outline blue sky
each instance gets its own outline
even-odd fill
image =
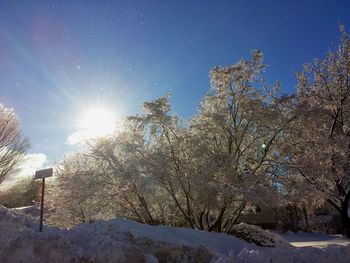
[[[248,1],[238,0],[222,1],[42,1],[1,1],[0,8],[0,102],[15,109],[21,119],[23,131],[32,141],[31,153],[43,153],[52,161],[57,161],[66,153],[77,148],[66,143],[68,136],[77,131],[78,120],[83,112],[93,107],[102,106],[112,110],[121,116],[138,112],[142,102],[154,99],[170,92],[174,111],[186,119],[194,113],[201,98],[209,88],[208,72],[213,66],[232,64],[243,57],[249,57],[250,49],[257,48],[263,51],[268,68],[266,74],[267,80],[272,83],[277,80],[282,81],[282,93],[295,92],[294,72],[300,70],[303,63],[324,55],[327,50],[335,46],[339,40],[338,23],[343,23],[348,31],[350,27],[350,1]]]

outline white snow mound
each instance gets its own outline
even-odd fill
[[[55,263],[74,262],[143,262],[147,263],[168,262],[218,262],[222,263],[235,262],[313,262],[317,263],[344,262],[350,262],[350,246],[330,246],[323,248],[304,247],[298,248],[290,245],[278,235],[270,232],[266,233],[259,228],[254,229],[259,233],[257,239],[261,238],[263,234],[273,238],[270,244],[275,247],[260,247],[254,244],[248,243],[233,236],[216,233],[211,233],[190,229],[161,226],[150,226],[119,218],[108,221],[97,221],[91,224],[82,224],[70,230],[53,227],[45,227],[43,233],[38,233],[38,222],[31,217],[20,212],[11,210],[0,206],[0,262],[51,262]]]

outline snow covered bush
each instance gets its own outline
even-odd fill
[[[250,243],[253,243],[259,246],[268,247],[275,247],[281,245],[289,245],[287,241],[285,241],[282,237],[275,233],[264,230],[257,226],[251,225],[245,223],[241,223],[236,225],[231,230],[233,235]]]

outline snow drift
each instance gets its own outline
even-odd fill
[[[292,246],[279,235],[253,227],[254,231],[247,235],[254,240],[259,240],[263,236],[269,238],[268,247],[262,247],[244,241],[233,236],[216,233],[209,233],[191,229],[165,227],[167,226],[150,226],[119,218],[108,221],[97,221],[91,224],[83,224],[69,230],[55,227],[45,227],[43,233],[36,232],[38,228],[37,221],[30,216],[26,215],[19,210],[15,211],[0,206],[0,262],[133,262],[155,263],[160,262],[218,262],[222,263],[237,262],[313,262],[321,263],[326,262],[350,262],[350,246],[331,246],[324,248],[314,248],[310,247],[298,248]],[[240,228],[247,232],[248,226],[241,225]]]

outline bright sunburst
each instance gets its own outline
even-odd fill
[[[115,118],[114,114],[110,111],[106,109],[100,108],[96,108],[88,110],[79,122],[79,124],[80,128],[84,129],[97,136],[101,136],[112,133],[114,131],[115,127]]]
[[[117,122],[115,113],[113,111],[103,108],[92,108],[83,113],[78,122],[79,131],[74,133],[69,136],[68,140],[70,144],[74,144],[93,138],[101,137],[112,134],[115,131]]]

